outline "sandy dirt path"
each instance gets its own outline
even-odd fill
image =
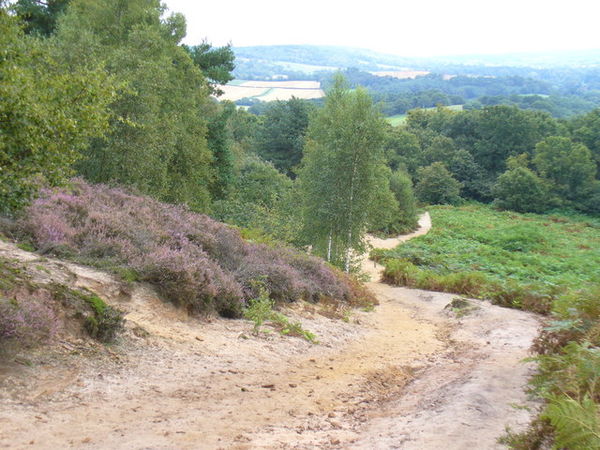
[[[62,351],[43,353],[28,360],[0,366],[0,448],[121,448],[125,449],[304,448],[383,448],[430,449],[494,448],[506,424],[518,428],[527,422],[528,412],[510,407],[526,401],[522,390],[531,367],[521,363],[539,326],[534,315],[475,302],[479,310],[460,319],[445,308],[454,296],[394,287],[378,282],[380,267],[365,259],[363,269],[374,277],[369,284],[381,303],[373,312],[355,311],[344,320],[326,318],[316,305],[299,305],[285,312],[319,336],[319,345],[273,333],[252,337],[249,322],[218,319],[194,320],[159,299],[149,286],[138,285],[124,293],[122,283],[107,274],[77,265],[43,259],[0,241],[0,253],[24,261],[42,279],[52,279],[92,289],[127,312],[127,330],[121,342],[108,348],[80,339],[61,341]],[[426,232],[432,224],[426,214],[417,233],[392,240],[372,240],[373,246],[390,248],[407,239]]]

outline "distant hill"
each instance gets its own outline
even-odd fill
[[[508,70],[513,75],[528,76],[528,72],[556,68],[569,68],[600,67],[600,50],[591,50],[515,53],[495,55],[466,55],[424,58],[405,57],[381,53],[366,49],[332,46],[300,45],[276,45],[268,46],[234,47],[237,67],[234,73],[238,79],[317,79],[319,72],[330,72],[338,69],[355,68],[365,71],[376,71],[413,70],[455,74],[473,74],[489,76],[505,75]]]
[[[252,79],[264,77],[283,78],[315,78],[315,74],[322,72],[329,72],[350,67],[357,68],[367,71],[399,70],[408,68],[415,69],[422,69],[415,58],[404,58],[393,55],[388,55],[365,49],[330,46],[302,45],[277,45],[270,46],[233,47],[236,58],[236,69],[234,73],[239,79]]]

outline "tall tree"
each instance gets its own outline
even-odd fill
[[[304,203],[303,214],[304,235],[315,253],[346,270],[350,270],[352,250],[361,251],[364,247],[364,234],[373,215],[372,207],[379,189],[389,189],[389,181],[380,175],[384,166],[383,148],[385,124],[366,91],[360,88],[354,91],[349,90],[342,75],[338,75],[326,97],[325,105],[312,119],[309,126],[307,142],[299,178]]]
[[[117,182],[135,187],[164,201],[188,204],[197,210],[208,210],[210,202],[210,186],[215,173],[214,157],[207,143],[208,123],[207,116],[214,110],[210,102],[207,80],[188,54],[179,44],[185,33],[185,19],[179,13],[163,18],[164,8],[158,0],[72,0],[69,10],[59,21],[59,27],[55,36],[62,50],[66,70],[102,62],[107,70],[121,85],[119,96],[111,105],[113,116],[110,131],[104,139],[94,141],[79,166],[80,173],[93,182]]]
[[[15,13],[24,23],[24,31],[28,34],[33,34],[46,37],[51,35],[56,29],[58,19],[66,10],[70,0],[19,0],[12,5],[12,9]]]
[[[578,117],[571,121],[569,125],[572,131],[574,141],[583,143],[591,151],[597,166],[597,177],[600,177],[600,109],[597,109],[585,115]]]
[[[432,204],[457,204],[460,200],[459,192],[462,186],[451,174],[443,163],[439,162],[435,162],[429,166],[419,169],[418,174],[419,180],[415,187],[415,192],[419,200],[425,203]]]
[[[567,137],[551,136],[536,145],[533,161],[541,176],[551,182],[553,190],[562,197],[572,201],[581,201],[587,195],[592,187],[596,173],[596,166],[590,151],[584,144],[576,143]]]
[[[235,104],[226,100],[221,104],[215,103],[214,107],[215,111],[210,114],[207,138],[209,148],[212,152],[214,157],[214,163],[215,175],[211,184],[211,193],[213,199],[222,199],[226,197],[233,182],[234,172],[233,174],[234,156],[231,149],[233,144],[228,126],[228,121],[235,111]]]
[[[479,138],[474,145],[474,155],[476,162],[493,175],[497,175],[506,169],[505,160],[509,157],[524,153],[532,154],[537,143],[545,137],[557,133],[557,122],[547,114],[535,111],[524,111],[515,107],[501,106],[493,106],[484,108],[478,117],[477,132]]]
[[[0,210],[9,211],[19,208],[29,200],[40,184],[61,185],[72,175],[72,166],[86,147],[91,137],[103,135],[108,125],[108,104],[112,101],[115,88],[112,79],[96,67],[65,71],[63,66],[57,61],[57,50],[53,42],[40,40],[23,34],[16,18],[10,15],[0,4]]]
[[[264,159],[273,163],[275,167],[289,175],[294,175],[293,170],[300,162],[304,145],[305,137],[309,123],[309,117],[313,108],[307,101],[295,98],[285,101],[276,101],[269,104],[264,115],[263,125],[259,130],[256,140],[256,152]]]
[[[214,48],[210,43],[205,41],[198,45],[194,46],[181,45],[190,55],[195,64],[202,70],[205,76],[209,79],[211,92],[217,96],[223,95],[223,91],[217,86],[226,84],[234,78],[232,72],[235,68],[235,55],[229,43],[227,46]]]
[[[544,181],[528,168],[523,166],[509,163],[509,168],[506,172],[499,176],[493,187],[492,191],[495,198],[493,204],[500,209],[506,209],[524,213],[529,212],[542,213],[550,206],[549,193]]]

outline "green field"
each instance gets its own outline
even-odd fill
[[[401,115],[397,115],[386,117],[386,121],[394,127],[405,124],[407,118],[407,114],[399,114]]]
[[[389,251],[379,252],[374,255],[385,260],[386,269],[385,278],[392,283],[427,289],[444,291],[491,299],[501,304],[544,312],[549,312],[552,301],[560,296],[600,283],[600,219],[581,215],[539,215],[497,211],[488,206],[473,204],[459,207],[435,206],[430,209],[433,227],[429,233]]]
[[[391,125],[395,127],[395,126],[404,125],[407,119],[407,114],[397,114],[399,115],[390,116],[386,117],[386,121]],[[444,107],[453,111],[463,111],[463,105],[452,105]],[[433,107],[431,108],[423,108],[427,110],[433,110],[437,108]]]

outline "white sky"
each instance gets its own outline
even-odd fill
[[[230,42],[235,46],[289,44],[339,45],[364,48],[405,56],[425,56],[553,50],[600,49],[600,0],[364,0],[360,2],[349,0],[305,0],[296,2],[268,0],[225,0],[221,1],[163,0],[171,11],[183,12],[188,22],[187,44],[197,44],[205,38],[214,45],[219,46]]]

